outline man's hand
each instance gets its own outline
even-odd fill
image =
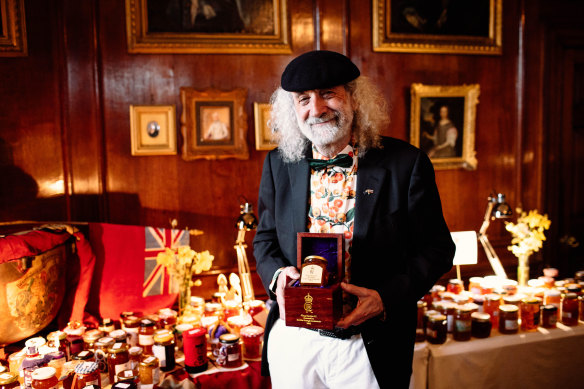
[[[346,328],[352,325],[358,325],[369,319],[380,315],[384,312],[384,308],[382,300],[379,294],[376,290],[360,287],[342,282],[341,286],[344,291],[358,297],[358,303],[355,309],[339,321],[336,325],[337,327]]]
[[[284,289],[286,285],[286,281],[287,277],[295,280],[300,278],[300,274],[296,268],[292,266],[290,266],[283,269],[279,275],[277,280],[276,287],[276,293],[277,301],[279,306],[280,318],[285,321],[285,308],[284,293]]]

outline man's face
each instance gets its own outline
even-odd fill
[[[312,90],[301,92],[292,92],[297,119],[301,132],[316,146],[327,146],[333,144],[346,137],[350,134],[353,118],[353,113],[350,95],[348,94],[343,86],[337,86],[332,88]]]

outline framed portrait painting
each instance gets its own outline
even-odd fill
[[[274,138],[274,135],[269,125],[271,105],[267,103],[262,103],[254,102],[254,116],[255,130],[256,150],[270,150],[278,146]]]
[[[427,153],[436,169],[442,169],[463,168],[469,170],[475,170],[477,165],[475,142],[476,107],[481,88],[478,84],[454,86],[438,86],[415,83],[411,87],[411,117],[410,142]]]
[[[16,57],[27,56],[28,52],[24,4],[24,0],[0,0],[0,57]]]
[[[380,52],[483,54],[488,55],[500,55],[502,51],[502,0],[451,0],[447,1],[433,0],[373,0],[372,9],[372,28],[373,50]]]
[[[247,91],[241,88],[228,91],[223,91],[215,89],[198,90],[186,87],[181,87],[180,92],[181,100],[183,108],[181,118],[181,132],[183,136],[182,156],[184,160],[205,159],[223,159],[228,158],[249,159],[249,153],[246,141],[247,127],[247,116],[244,109]]]
[[[176,117],[176,110],[174,105],[156,105],[152,106],[142,105],[130,105],[131,143],[131,153],[133,156],[164,155],[177,155]]]
[[[126,22],[128,49],[129,53],[223,53],[233,54],[246,53],[281,54],[291,53],[290,36],[286,4],[286,0],[189,0],[185,1],[169,0],[150,1],[146,0],[126,0]]]

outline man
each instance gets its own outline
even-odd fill
[[[443,217],[432,165],[424,153],[405,142],[379,136],[388,121],[387,106],[381,94],[347,57],[330,51],[314,51],[303,54],[292,61],[283,72],[281,86],[272,97],[271,124],[279,139],[279,147],[268,154],[264,164],[258,200],[259,223],[254,242],[257,270],[272,299],[276,300],[268,316],[262,365],[262,373],[271,375],[273,388],[344,388],[407,387],[410,379],[416,326],[416,303],[452,265],[454,245]],[[296,266],[296,234],[303,231],[344,233],[347,251],[346,280],[340,286],[353,303],[332,334],[288,326],[284,322],[284,288],[287,276],[294,279],[299,277]],[[341,159],[341,166],[332,165]]]

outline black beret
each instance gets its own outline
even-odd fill
[[[283,73],[281,79],[281,85],[284,90],[298,92],[309,90],[328,88],[345,84],[359,77],[360,72],[356,65],[347,57],[339,53],[325,50],[307,52],[295,58],[288,64]]]

